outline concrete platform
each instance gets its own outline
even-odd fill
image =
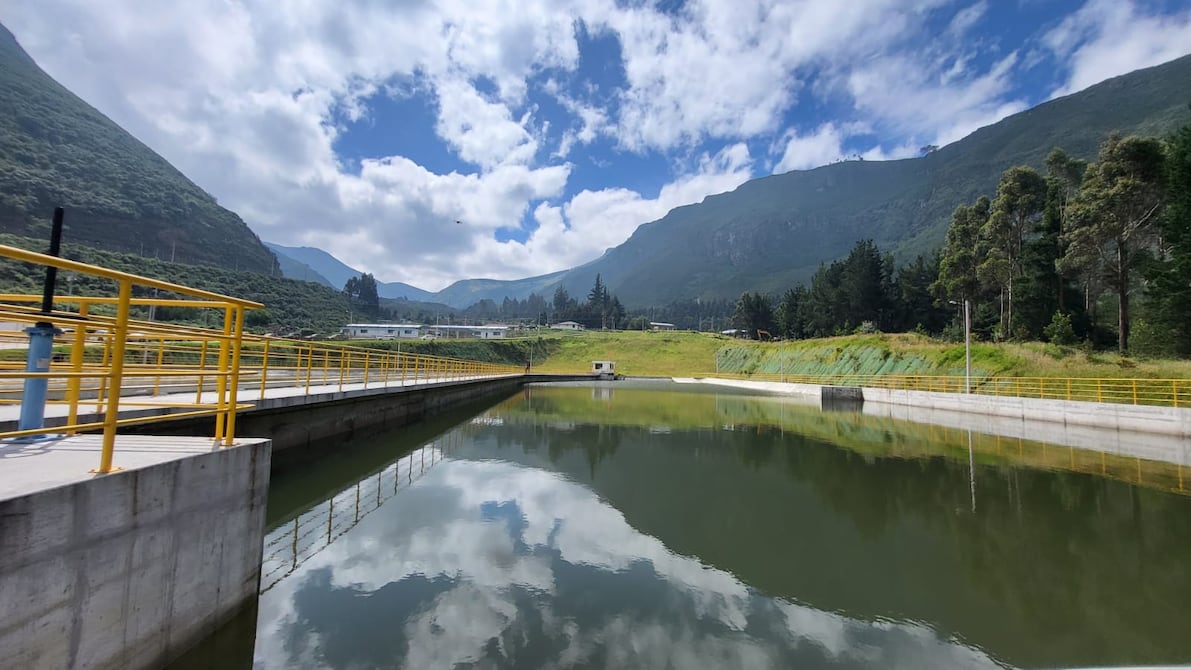
[[[0,441],[0,467],[4,473],[0,480],[0,501],[104,477],[89,471],[99,466],[102,446],[102,435],[76,435],[72,436],[55,436],[30,442]],[[217,451],[221,448],[211,438],[164,436],[117,435],[113,464],[126,472],[151,467],[174,460]],[[250,445],[268,441],[257,439],[239,439],[236,444]]]

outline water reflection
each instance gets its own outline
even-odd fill
[[[981,651],[941,638],[925,626],[912,623],[871,624],[764,595],[729,573],[671,551],[661,542],[632,528],[621,514],[586,487],[555,473],[501,462],[449,461],[434,469],[380,513],[366,519],[262,598],[256,659],[263,667],[385,667],[437,667],[489,663],[496,667],[588,666],[619,667],[807,667],[839,664],[858,667],[920,667],[940,663],[953,667],[995,667]]]
[[[312,501],[304,516],[333,505],[343,524],[318,553],[306,552],[260,599],[255,664],[259,667],[848,667],[1053,667],[1170,663],[1191,661],[1191,586],[1184,571],[1191,560],[1191,497],[1162,490],[1175,483],[1173,467],[1094,455],[1094,469],[1065,449],[1017,441],[1004,445],[989,436],[814,409],[768,398],[623,386],[531,388],[431,441],[432,467],[417,470],[417,451],[395,464],[370,468],[328,502]],[[281,518],[270,536],[282,537],[295,522]],[[292,499],[282,479],[275,495]],[[1122,481],[1133,476],[1155,489]]]

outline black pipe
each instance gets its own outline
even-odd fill
[[[60,247],[62,234],[64,211],[63,207],[56,207],[53,215],[50,245],[48,255],[56,257],[60,256]],[[42,314],[50,314],[53,309],[53,300],[56,282],[57,268],[53,266],[48,266],[44,286],[42,305]]]

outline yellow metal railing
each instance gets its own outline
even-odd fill
[[[972,377],[970,393],[984,395],[1175,407],[1191,407],[1191,379],[1100,378],[1028,377]],[[772,373],[734,374],[726,373],[715,373],[702,376],[763,381],[773,381],[822,385],[851,386],[952,393],[963,393],[965,389],[965,376],[923,375],[807,375]]]
[[[55,312],[40,313],[38,296],[0,296],[0,321],[20,326],[47,322],[62,330],[56,339],[69,347],[69,356],[53,362],[48,372],[27,372],[23,361],[10,361],[0,369],[0,389],[11,398],[14,385],[35,376],[61,381],[62,400],[70,407],[64,425],[2,432],[0,438],[27,438],[42,434],[103,429],[100,464],[96,472],[110,472],[117,427],[155,420],[145,416],[119,418],[126,379],[141,376],[135,365],[125,365],[129,346],[144,338],[179,336],[177,327],[132,319],[133,306],[151,305],[210,310],[222,314],[222,328],[214,337],[218,344],[218,360],[213,373],[217,388],[213,402],[191,404],[185,416],[215,415],[216,421],[215,438],[231,445],[234,429],[237,400],[237,370],[233,362],[238,358],[243,332],[245,310],[264,307],[258,303],[7,246],[0,246],[0,257],[109,280],[115,283],[116,297],[55,296]],[[102,421],[79,422],[78,408],[85,394],[89,394],[93,383],[96,412],[102,411]],[[145,292],[151,290],[185,297],[164,299],[133,298],[134,288]],[[98,361],[87,356],[88,343],[102,342],[102,351]],[[169,370],[168,375],[185,375],[186,370]]]
[[[355,388],[430,383],[522,373],[519,367],[450,358],[375,350],[329,342],[306,342],[244,333],[245,310],[261,308],[262,304],[1,245],[0,257],[114,281],[117,296],[54,296],[54,311],[44,315],[40,310],[41,296],[0,294],[0,322],[8,323],[10,330],[0,330],[0,348],[12,351],[0,357],[0,407],[20,405],[24,380],[34,377],[47,378],[47,427],[0,432],[0,439],[25,438],[52,433],[103,432],[99,473],[111,472],[116,432],[122,426],[189,417],[215,416],[214,440],[226,446],[233,444],[237,411],[254,406],[240,401],[242,397],[323,393]],[[48,372],[26,372],[24,344],[29,340],[22,327],[46,321],[61,330],[55,335],[53,360]],[[148,313],[160,307],[197,310],[192,321],[214,322],[215,327],[200,327],[133,318],[133,312]],[[157,297],[132,297],[153,292]]]

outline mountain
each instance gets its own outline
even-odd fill
[[[270,274],[278,269],[275,257],[236,214],[219,206],[216,201],[157,154],[47,75],[24,51],[7,29],[0,25],[0,135],[0,232],[48,239],[50,217],[55,206],[66,207],[64,239],[74,243],[197,265],[211,265]]]
[[[1191,121],[1191,55],[1161,65],[1111,79],[1074,94],[1052,100],[983,128],[954,143],[919,158],[888,161],[850,161],[751,180],[731,192],[710,196],[701,203],[675,208],[660,220],[640,226],[628,240],[594,261],[569,270],[517,280],[468,279],[422,297],[462,309],[483,299],[524,298],[534,291],[549,300],[557,287],[564,286],[573,297],[586,295],[598,272],[609,290],[629,306],[663,305],[682,298],[734,298],[744,291],[778,292],[808,280],[820,265],[845,256],[857,240],[869,238],[902,262],[940,247],[953,209],[982,195],[993,196],[1002,171],[1020,163],[1042,168],[1045,157],[1056,146],[1077,157],[1093,159],[1101,142],[1112,132],[1161,136]],[[341,286],[351,274],[331,275],[330,263],[344,272],[357,273],[318,249],[303,249],[309,256],[297,256],[284,246],[280,250],[299,259]]]
[[[745,291],[777,292],[808,280],[820,264],[845,256],[857,240],[869,238],[902,261],[940,247],[953,209],[982,195],[994,195],[1002,170],[1021,163],[1042,168],[1045,156],[1056,146],[1077,157],[1094,158],[1099,144],[1112,132],[1161,136],[1191,121],[1191,55],[1171,62],[1111,79],[1069,96],[1052,100],[983,128],[954,143],[919,158],[889,161],[850,161],[751,180],[731,192],[708,197],[699,204],[675,208],[660,220],[640,226],[628,240],[592,263],[566,272],[558,281],[573,295],[585,295],[598,272],[609,290],[630,306],[660,305],[682,298],[735,298]]]
[[[475,279],[459,280],[435,294],[435,300],[455,307],[465,308],[485,299],[489,299],[500,304],[506,296],[511,299],[523,300],[532,293],[536,293],[549,301],[552,297],[554,289],[562,277],[573,270],[565,270],[543,275],[515,280]]]
[[[264,244],[270,249],[278,260],[280,270],[283,277],[293,279],[315,282],[331,288],[342,289],[343,285],[337,286],[309,265],[286,254],[281,246],[268,242]]]
[[[350,278],[359,277],[362,273],[339,260],[324,250],[313,247],[292,247],[266,242],[266,246],[274,252],[280,259],[284,256],[289,262],[282,262],[282,272],[284,277],[319,282],[341,291]],[[378,296],[382,298],[403,299],[416,302],[428,302],[436,300],[438,295],[402,282],[383,282],[377,281]],[[307,270],[313,274],[307,275]]]

